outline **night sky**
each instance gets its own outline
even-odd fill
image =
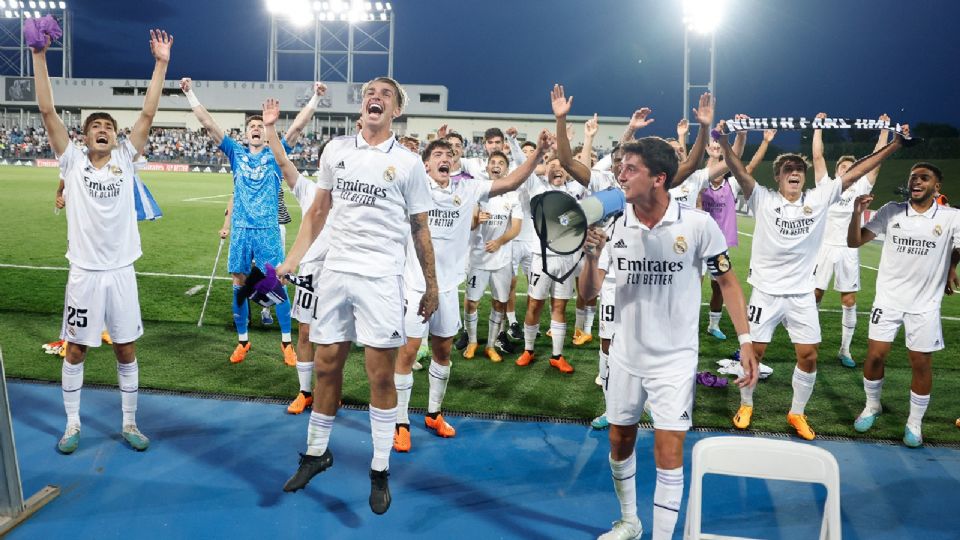
[[[682,112],[683,38],[680,3],[664,0],[508,0],[460,1],[396,0],[395,77],[403,83],[440,84],[449,87],[449,109],[466,111],[550,113],[548,90],[557,81],[575,96],[573,113],[627,116],[637,107],[648,106],[660,120],[651,131],[669,133]],[[947,122],[960,127],[960,85],[958,79],[960,0],[729,0],[727,13],[718,32],[717,67],[718,118],[742,112],[755,116],[812,116],[822,110],[841,117],[875,117],[885,111],[897,122]],[[162,27],[176,36],[168,78],[190,77],[211,80],[266,80],[269,18],[264,0],[73,0],[74,77],[148,78],[152,64],[147,44],[149,27]],[[297,78],[310,79],[310,71]]]

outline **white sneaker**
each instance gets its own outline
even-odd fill
[[[58,450],[64,454],[71,454],[78,448],[80,433],[80,424],[72,424],[67,426],[64,434],[58,443]]]
[[[147,449],[150,443],[149,438],[142,434],[134,423],[122,426],[122,436],[132,448],[138,451],[143,451]]]
[[[641,537],[643,530],[642,525],[639,520],[635,522],[630,521],[619,520],[613,523],[613,528],[599,537],[598,540],[636,540]]]

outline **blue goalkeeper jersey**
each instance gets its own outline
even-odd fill
[[[219,148],[229,158],[234,182],[234,201],[231,222],[231,227],[254,228],[265,228],[276,227],[278,223],[279,194],[281,193],[281,180],[282,174],[270,148],[266,147],[258,153],[253,153],[230,137],[224,137]],[[281,143],[288,149],[287,140],[281,138]]]

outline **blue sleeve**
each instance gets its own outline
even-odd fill
[[[293,149],[294,148],[290,146],[285,137],[281,137],[280,142],[286,153],[288,154],[292,153]]]

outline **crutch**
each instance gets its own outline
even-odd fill
[[[205,311],[209,298],[214,279],[225,239],[221,237],[212,273],[210,277],[201,312],[197,326],[202,328],[202,323]]]

